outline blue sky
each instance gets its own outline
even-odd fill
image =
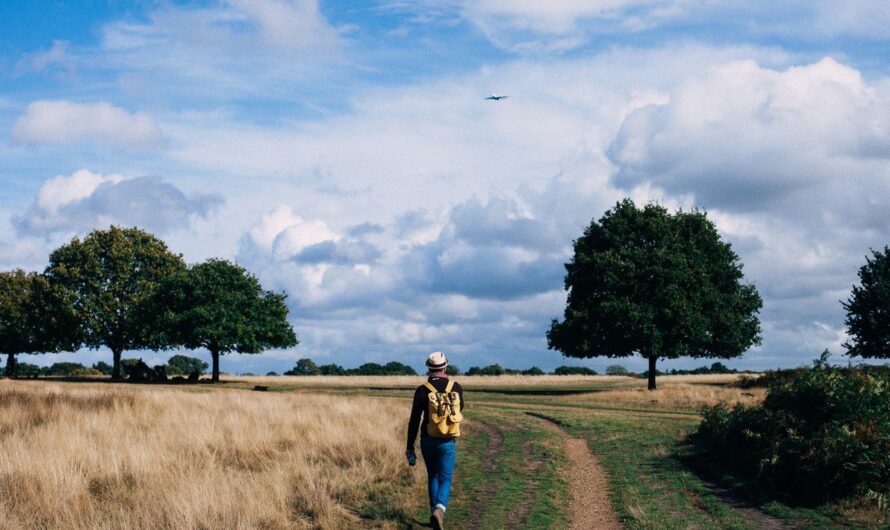
[[[44,269],[49,252],[72,237],[114,224],[148,228],[193,264],[214,256],[237,261],[255,273],[267,288],[286,291],[300,344],[295,350],[227,357],[222,368],[233,372],[285,370],[301,357],[347,365],[398,360],[419,368],[427,352],[441,349],[460,367],[493,363],[519,368],[580,363],[602,370],[611,359],[571,360],[547,350],[544,332],[564,308],[563,267],[582,228],[623,197],[706,210],[738,254],[763,297],[763,345],[728,363],[741,369],[801,365],[829,347],[839,358],[845,338],[842,307],[868,250],[890,244],[890,11],[868,1],[617,0],[581,1],[482,0],[325,2],[280,0],[177,2],[80,1],[2,2],[0,12],[0,268]],[[37,362],[108,360],[102,350],[36,358]],[[685,359],[663,363],[665,368],[698,366],[710,360]],[[511,95],[500,103],[483,99],[492,92]],[[154,363],[171,353],[142,353]],[[626,359],[628,368],[644,369],[640,359]]]

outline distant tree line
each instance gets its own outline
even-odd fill
[[[317,365],[312,359],[304,358],[297,361],[296,366],[281,375],[301,376],[326,375],[346,376],[353,375],[382,376],[405,375],[418,375],[416,371],[410,366],[394,361],[382,365],[375,363],[366,363],[356,368],[345,368],[336,364]],[[484,367],[472,366],[465,374],[469,376],[484,375],[492,376],[511,375],[547,375],[547,372],[536,366],[524,370],[505,368],[498,364],[493,364]],[[572,366],[560,366],[550,374],[557,375],[597,375],[596,371],[586,367]],[[457,365],[447,365],[446,374],[455,376],[464,374]],[[274,371],[266,375],[277,375]],[[627,374],[626,369],[623,374]]]
[[[88,367],[78,362],[57,362],[49,366],[41,367],[30,363],[20,362],[17,366],[17,377],[34,378],[44,376],[80,377],[103,376],[110,376],[113,372],[113,367],[104,361],[99,361]],[[159,365],[167,376],[185,376],[193,373],[204,374],[208,368],[208,364],[200,359],[181,355],[174,355],[164,365]],[[130,358],[121,359],[121,368],[124,375],[129,375],[130,369],[138,364],[142,359]]]
[[[366,363],[356,368],[347,369],[337,364],[331,364],[317,365],[313,360],[306,358],[298,360],[294,368],[283,373],[283,375],[304,376],[325,375],[334,376],[357,375],[379,376],[383,375],[387,376],[396,375],[417,375],[416,371],[407,365],[394,361],[382,365],[375,363]]]
[[[128,350],[188,348],[206,348],[212,357],[212,381],[219,381],[219,356],[229,353],[259,353],[267,349],[289,347],[298,344],[295,334],[287,319],[286,294],[263,290],[257,278],[236,264],[216,258],[188,267],[180,255],[172,253],[163,241],[138,228],[121,228],[113,226],[106,230],[94,230],[82,240],[76,237],[50,254],[49,264],[42,273],[19,270],[0,272],[0,354],[8,355],[5,374],[10,377],[18,376],[17,355],[108,348],[112,352],[111,378],[123,379],[122,354]]]
[[[745,370],[741,371],[736,369],[732,369],[719,362],[715,362],[709,366],[703,366],[692,369],[673,369],[665,371],[660,371],[656,370],[656,375],[696,375],[719,374],[728,374],[751,373],[751,371]],[[645,371],[640,375],[648,378],[648,371]]]

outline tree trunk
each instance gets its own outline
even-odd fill
[[[212,366],[212,382],[215,383],[219,382],[220,371],[219,368],[219,355],[220,355],[218,350],[211,350],[213,368]]]
[[[14,353],[9,353],[8,356],[5,372],[6,377],[11,378],[15,378],[17,374],[17,364],[16,359]]]
[[[656,390],[656,365],[657,357],[653,356],[648,358],[649,362],[648,381],[648,391]]]
[[[112,380],[120,380],[123,378],[121,372],[121,363],[122,349],[112,348],[113,358],[113,363]]]

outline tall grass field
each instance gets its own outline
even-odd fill
[[[355,528],[367,509],[386,510],[392,518],[412,510],[423,493],[419,475],[403,465],[404,406],[390,399],[376,402],[327,395],[254,393],[242,391],[197,391],[125,385],[85,385],[0,381],[0,528],[157,529]]]
[[[219,384],[113,384],[104,379],[0,381],[0,529],[279,529],[426,528],[428,519],[424,465],[407,466],[404,455],[406,427],[413,392],[423,377],[227,377]],[[577,497],[568,440],[581,441],[598,460],[607,486],[605,505],[624,529],[890,528],[886,497],[845,498],[816,505],[799,505],[775,495],[749,495],[760,486],[751,478],[699,460],[689,440],[702,424],[702,408],[725,402],[724,409],[751,410],[769,401],[766,387],[739,384],[738,376],[660,376],[658,391],[647,391],[645,379],[617,376],[457,376],[465,390],[466,408],[446,529],[575,529]]]

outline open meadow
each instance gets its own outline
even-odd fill
[[[116,528],[423,528],[427,521],[423,465],[407,467],[403,452],[409,400],[421,377],[229,377],[218,385],[151,385],[113,384],[106,381],[0,381],[0,528]],[[763,400],[763,388],[744,389],[730,386],[737,376],[661,376],[658,391],[647,392],[643,378],[594,376],[540,376],[462,377],[467,402],[465,431],[459,445],[455,485],[445,527],[472,529],[525,528],[880,528],[890,523],[886,511],[860,504],[841,503],[819,507],[791,507],[772,499],[742,499],[689,461],[684,439],[700,422],[699,407],[719,401],[750,404]]]

